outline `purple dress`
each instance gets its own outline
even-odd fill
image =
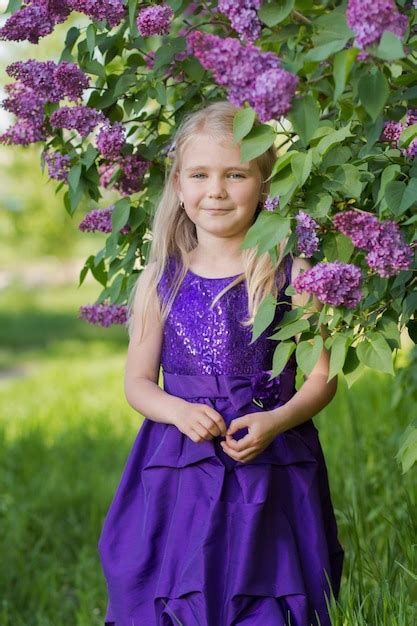
[[[279,434],[265,450],[248,463],[237,462],[221,450],[220,436],[197,444],[171,424],[155,422],[145,417],[127,460],[122,477],[104,521],[98,547],[108,592],[106,626],[330,626],[326,602],[332,592],[338,598],[344,553],[337,536],[337,527],[330,495],[326,466],[317,430],[311,420]],[[276,340],[268,339],[285,310],[290,309],[290,297],[283,294],[291,275],[291,257],[286,256],[286,283],[278,297],[285,302],[277,307],[274,321],[251,345],[251,328],[238,323],[247,316],[246,283],[235,285],[210,309],[211,299],[235,277],[205,278],[188,271],[164,327],[161,361],[165,391],[190,401],[215,407],[228,425],[235,417],[280,406],[295,394],[295,361],[294,354],[280,376],[268,382]],[[158,285],[159,298],[167,297],[175,261],[172,256]],[[246,427],[233,435],[236,440],[248,433]]]

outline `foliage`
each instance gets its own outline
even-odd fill
[[[140,5],[136,0],[126,1],[124,17],[98,21],[93,18],[85,29],[73,25],[67,32],[60,62],[74,63],[89,77],[90,87],[84,92],[84,105],[103,114],[110,124],[121,122],[127,136],[119,157],[113,160],[103,157],[92,135],[50,125],[59,102],[46,101],[44,147],[71,157],[67,179],[60,182],[57,189],[65,188],[64,202],[67,212],[73,216],[84,197],[99,203],[103,187],[121,191],[112,214],[112,229],[101,251],[89,256],[80,277],[80,285],[89,271],[103,287],[96,304],[110,303],[124,306],[141,267],[146,264],[149,246],[149,226],[160,196],[171,137],[186,112],[225,97],[241,97],[241,109],[235,119],[234,137],[242,143],[242,160],[253,159],[273,143],[282,148],[271,177],[271,198],[280,197],[277,211],[263,210],[245,238],[244,247],[258,246],[258,253],[268,251],[275,261],[275,245],[289,235],[286,251],[297,251],[296,217],[302,209],[317,222],[320,245],[311,257],[314,264],[339,262],[360,267],[363,276],[362,297],[355,308],[325,302],[321,311],[301,321],[302,309],[286,313],[273,338],[279,339],[274,360],[274,375],[280,374],[294,348],[293,335],[302,334],[295,353],[300,370],[309,373],[320,355],[320,325],[331,331],[325,343],[331,354],[329,379],[342,371],[350,386],[366,367],[394,375],[393,355],[400,347],[400,332],[406,327],[414,341],[417,304],[415,242],[417,238],[417,159],[417,89],[415,82],[417,63],[417,18],[414,3],[400,0],[391,7],[401,13],[401,33],[385,24],[373,42],[362,50],[347,22],[347,9],[353,11],[358,2],[289,0],[284,2],[263,1],[256,15],[261,24],[260,36],[245,48],[266,63],[266,52],[279,58],[281,70],[269,69],[269,76],[284,81],[282,70],[299,78],[287,116],[267,119],[268,88],[263,84],[236,95],[236,85],[216,77],[215,64],[227,60],[228,47],[235,49],[241,38],[214,1],[195,3],[184,0],[169,0],[174,17],[162,35],[144,35],[138,32]],[[410,252],[410,262],[386,276],[372,266],[364,250],[334,226],[333,216],[351,208],[374,216],[380,224],[394,223]],[[148,164],[136,191],[126,183],[125,161],[133,166],[134,158]],[[223,58],[210,59],[200,45],[207,35],[223,38]],[[270,322],[270,307],[264,306],[258,312],[255,332],[260,333]],[[398,250],[383,238],[379,248],[394,259]],[[253,127],[258,100],[262,98],[262,125]],[[19,2],[10,1],[8,9],[15,15],[21,10]],[[369,237],[369,247],[375,245],[375,238]],[[293,285],[286,292],[295,293]]]

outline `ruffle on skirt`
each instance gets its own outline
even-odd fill
[[[119,485],[105,519],[98,546],[108,591],[108,603],[105,625],[121,626],[331,626],[326,605],[332,593],[338,597],[344,554],[337,537],[337,528],[330,496],[326,466],[316,428],[311,420],[278,435],[266,450],[247,463],[236,462],[224,453],[219,443],[222,437],[196,444],[174,426],[145,419],[127,460]],[[253,402],[250,376],[193,376],[164,373],[164,390],[193,402],[206,404],[216,409],[228,425],[232,419],[261,409]],[[284,369],[278,406],[285,403],[293,393],[294,373]],[[233,435],[237,440],[248,432],[246,428]]]

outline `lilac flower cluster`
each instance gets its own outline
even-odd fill
[[[218,5],[219,11],[228,17],[233,27],[242,37],[245,41],[253,42],[258,39],[261,33],[261,23],[258,18],[257,13],[261,4],[261,0],[219,0]]]
[[[118,25],[125,16],[126,10],[122,0],[26,0],[22,8],[14,12],[7,20],[5,24],[0,30],[0,39],[18,41],[27,40],[37,45],[39,39],[51,33],[57,24],[65,21],[73,10],[81,12],[98,21],[106,20],[111,27]]]
[[[348,25],[355,34],[354,46],[363,49],[370,45],[379,41],[385,31],[390,31],[401,39],[404,35],[408,25],[408,18],[399,12],[394,0],[349,0],[346,16]]]
[[[0,138],[1,143],[12,143],[24,145],[45,139],[48,133],[44,124],[44,106],[46,102],[59,102],[62,98],[67,97],[71,100],[77,100],[81,97],[83,90],[89,86],[88,78],[75,64],[64,61],[58,64],[52,61],[41,62],[34,60],[30,60],[23,62],[16,62],[7,66],[6,73],[17,81],[4,87],[8,96],[2,103],[3,108],[15,114],[19,122],[7,130]]]
[[[316,232],[319,226],[312,217],[303,211],[300,210],[296,216],[297,224],[296,229],[296,233],[298,240],[298,250],[307,257],[311,257],[319,248],[319,240]]]
[[[60,180],[67,181],[71,160],[68,155],[64,155],[58,151],[47,150],[42,154],[48,167],[48,171],[49,177],[56,180]]]
[[[72,9],[83,13],[97,21],[106,21],[112,27],[117,26],[126,15],[126,9],[122,0],[66,0]]]
[[[153,5],[140,10],[136,21],[139,32],[143,37],[154,35],[165,35],[169,33],[171,21],[174,15],[172,8],[168,5],[162,4],[160,5]]]
[[[151,162],[143,160],[138,154],[126,155],[109,164],[101,164],[98,169],[100,176],[100,185],[107,188],[111,179],[118,166],[123,174],[116,180],[114,185],[115,189],[119,190],[122,195],[129,195],[138,192],[141,188],[142,178],[149,167]]]
[[[370,268],[382,277],[391,277],[400,271],[409,269],[413,258],[413,249],[404,239],[397,223],[390,220],[380,222],[373,214],[352,210],[337,213],[333,219],[334,226],[344,234],[351,238],[353,244],[357,247],[367,251],[366,260]]]
[[[109,159],[117,159],[120,155],[121,150],[125,142],[125,139],[123,125],[119,122],[117,122],[112,125],[106,124],[101,128],[97,138],[97,147],[102,156]]]
[[[36,142],[43,141],[47,138],[47,131],[45,127],[41,126],[35,126],[30,120],[22,119],[5,131],[0,137],[0,143],[7,145],[28,145]]]
[[[279,195],[272,197],[268,195],[264,203],[264,209],[271,212],[275,210],[279,203],[280,197]]]
[[[69,107],[62,107],[53,112],[50,117],[50,122],[52,126],[57,128],[76,129],[81,136],[86,137],[99,123],[104,122],[106,118],[102,112],[86,106],[80,105],[81,106]]]
[[[398,122],[392,120],[385,122],[383,130],[381,135],[380,140],[385,141],[389,141],[393,147],[398,147],[398,142],[403,130],[409,126],[417,123],[417,108],[407,109],[405,122],[398,121]],[[401,154],[408,158],[414,158],[417,154],[417,138],[414,138],[407,147],[401,149]]]
[[[79,225],[79,230],[86,232],[95,232],[112,233],[112,222],[111,217],[114,209],[114,205],[111,205],[103,209],[94,209],[87,213]],[[119,230],[122,235],[130,233],[130,225],[125,225]]]
[[[71,100],[76,101],[80,99],[84,89],[89,88],[89,82],[88,78],[85,74],[76,64],[64,61],[58,64],[52,61],[46,61],[44,62],[31,59],[27,61],[14,62],[6,67],[7,74],[18,81],[23,85],[33,91],[35,96],[41,98],[45,101],[54,102],[58,102],[65,97]]]
[[[205,69],[210,70],[213,74],[215,81],[228,89],[228,98],[231,103],[239,107],[247,100],[250,105],[258,114],[260,121],[265,122],[285,114],[290,110],[292,100],[299,78],[292,74],[280,68],[280,60],[273,52],[262,52],[255,46],[251,44],[244,46],[235,38],[223,38],[210,34],[197,31],[193,31],[187,36],[188,52],[197,58]]]
[[[361,288],[362,276],[360,269],[353,265],[336,261],[327,263],[323,262],[317,264],[312,268],[298,275],[295,279],[292,284],[295,289],[298,293],[305,292],[315,295],[319,301],[335,306],[344,306],[348,308],[355,308],[363,297]]]
[[[99,303],[101,304],[88,305],[84,305],[80,307],[78,318],[93,324],[107,327],[116,324],[126,325],[128,312],[126,305],[122,305]]]
[[[18,41],[27,40],[32,43],[37,44],[40,38],[46,36],[54,30],[56,24],[60,23],[66,20],[71,11],[70,7],[66,1],[50,0],[30,0],[25,2],[23,7],[11,15],[0,30],[0,39]]]

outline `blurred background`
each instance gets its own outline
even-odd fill
[[[63,190],[56,193],[57,183],[40,170],[41,144],[27,147],[0,145],[0,495],[0,625],[5,626],[89,626],[103,624],[106,593],[96,547],[103,520],[142,419],[126,402],[123,390],[124,365],[128,334],[123,327],[97,328],[77,318],[79,306],[94,302],[101,288],[89,275],[79,289],[79,273],[87,257],[103,246],[106,234],[79,232],[78,225],[86,211],[95,207],[84,201],[71,219],[64,209]],[[395,457],[401,435],[415,414],[415,396],[398,391],[398,383],[388,375],[367,371],[350,390],[342,378],[335,399],[314,421],[320,432],[341,539],[346,551],[340,610],[333,607],[334,624],[412,625],[417,604],[417,502],[414,470],[403,475]],[[69,20],[37,44],[0,42],[0,98],[5,98],[4,85],[12,81],[4,71],[8,63],[31,58],[58,61]],[[409,363],[411,342],[406,334],[395,365],[402,368]],[[13,117],[0,108],[0,133],[13,123]],[[107,191],[99,206],[107,206],[116,196]],[[83,25],[83,16],[70,17],[75,26]],[[0,0],[0,14],[8,4]]]

